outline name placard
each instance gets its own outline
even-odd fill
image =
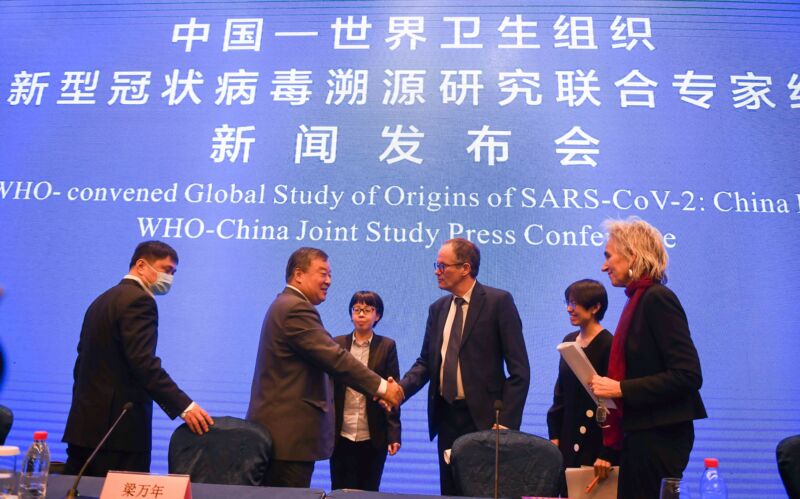
[[[186,475],[157,475],[145,473],[122,472],[110,471],[107,476],[100,495],[100,499],[139,498],[148,499],[192,499],[190,477]]]

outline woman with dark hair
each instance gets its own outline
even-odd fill
[[[577,467],[584,465],[593,466],[603,450],[601,429],[596,420],[596,404],[562,358],[559,364],[559,373],[555,385],[553,403],[547,414],[547,420],[549,437],[562,453],[564,468]],[[572,283],[565,291],[566,310],[572,325],[580,328],[564,337],[563,342],[575,342],[580,345],[596,371],[605,376],[613,336],[599,323],[603,318],[608,305],[607,293],[603,285],[596,280],[584,279]],[[566,497],[566,490],[563,486],[562,495]]]
[[[340,383],[335,383],[334,390],[336,430],[335,446],[330,462],[332,489],[354,489],[378,491],[380,484],[387,453],[394,455],[399,451],[401,444],[401,432],[399,408],[389,413],[385,411],[372,399]],[[399,366],[395,342],[389,338],[375,334],[373,329],[383,317],[384,307],[381,297],[373,291],[357,291],[350,300],[349,311],[354,330],[349,334],[338,336],[333,339],[372,370],[384,378],[399,379]]]
[[[604,445],[612,450],[621,452],[618,499],[658,498],[661,478],[680,477],[688,463],[694,440],[693,420],[707,417],[699,392],[702,376],[699,358],[691,338],[686,315],[678,298],[665,284],[668,259],[661,232],[637,217],[623,221],[606,221],[605,226],[609,234],[602,271],[607,273],[613,286],[624,287],[628,300],[623,309],[612,343],[607,376],[596,375],[589,384],[597,397],[616,399],[617,409],[610,412],[604,430]],[[600,462],[595,465],[596,472],[603,478],[607,473],[611,463]]]

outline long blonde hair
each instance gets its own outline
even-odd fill
[[[663,236],[655,227],[637,217],[630,217],[625,220],[608,219],[603,222],[603,226],[607,230],[609,238],[614,240],[618,251],[626,257],[632,259],[631,269],[634,278],[647,277],[663,283],[667,282],[666,270],[668,262],[668,256],[663,243]]]

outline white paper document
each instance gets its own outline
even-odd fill
[[[557,349],[570,368],[592,398],[596,404],[600,405],[601,400],[607,409],[616,409],[616,405],[612,399],[600,399],[594,395],[588,385],[594,375],[597,374],[591,363],[581,347],[575,342],[565,342],[558,345]]]

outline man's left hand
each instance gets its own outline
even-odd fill
[[[209,427],[214,424],[213,420],[209,415],[202,407],[195,403],[193,408],[192,408],[181,415],[182,418],[186,423],[192,432],[198,435],[201,435],[209,431]]]

